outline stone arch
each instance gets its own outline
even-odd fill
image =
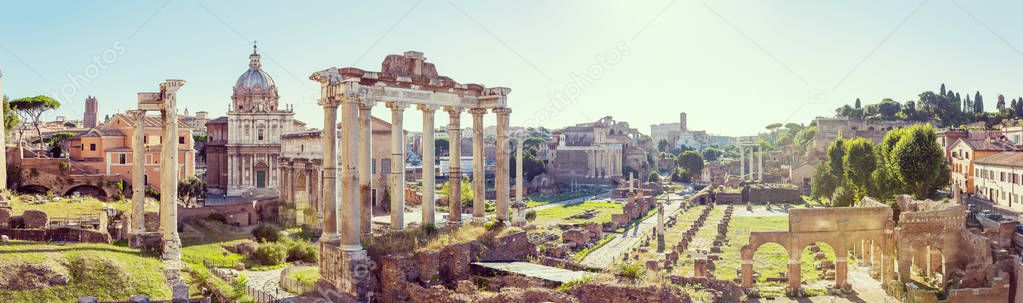
[[[793,248],[800,254],[801,259],[799,264],[801,270],[805,264],[814,269],[810,274],[815,276],[817,281],[824,281],[823,284],[828,285],[828,280],[831,281],[830,287],[834,287],[838,285],[837,262],[840,255],[840,249],[836,246],[826,241],[817,241]],[[819,250],[815,251],[811,248],[816,246]],[[801,276],[801,280],[807,280],[805,276]],[[827,277],[830,270],[831,278]]]
[[[65,196],[70,196],[77,192],[84,196],[90,196],[102,199],[108,198],[106,191],[101,187],[89,184],[82,184],[71,187],[62,194]]]
[[[48,187],[43,185],[35,184],[24,184],[26,185],[21,185],[16,188],[19,193],[32,194],[46,194],[52,190]]]

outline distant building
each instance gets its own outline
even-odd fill
[[[814,143],[813,150],[818,158],[823,157],[828,146],[840,137],[848,139],[860,137],[865,138],[876,144],[881,142],[886,134],[893,129],[900,128],[914,124],[914,122],[900,121],[881,121],[855,120],[842,117],[831,118],[825,117],[818,117],[814,120],[817,127]]]
[[[951,183],[963,193],[973,193],[976,188],[975,183],[975,172],[976,174],[975,162],[986,157],[1003,152],[1016,150],[1015,146],[1006,141],[991,139],[959,139],[951,146],[951,159],[950,163]]]
[[[123,176],[127,180],[131,180],[133,154],[131,138],[134,129],[137,123],[144,123],[145,169],[144,183],[151,188],[159,188],[160,178],[161,145],[164,140],[162,132],[162,123],[161,118],[153,116],[147,116],[140,122],[129,115],[117,114],[112,117],[110,121],[72,137],[67,140],[70,160],[78,167],[87,167],[95,174]],[[195,175],[195,152],[190,128],[179,120],[178,136],[172,140],[178,140],[179,179],[184,179]]]
[[[1023,205],[1020,200],[1023,196],[1023,152],[1011,151],[1009,152],[1002,152],[979,159],[974,162],[975,175],[974,188],[975,197],[986,199],[996,205],[1016,211],[1023,211]]]
[[[179,115],[179,119],[190,126],[193,130],[193,134],[207,134],[207,129],[206,124],[209,120],[208,116],[208,112],[204,111],[195,112],[195,115],[190,115],[188,109],[185,109],[183,114]]]
[[[87,96],[85,103],[85,110],[83,120],[84,128],[93,128],[97,126],[98,112],[98,102],[95,96]]]
[[[641,166],[632,168],[642,173],[652,169],[645,152],[630,151],[630,149],[643,149],[644,142],[650,149],[652,144],[650,139],[629,126],[626,122],[617,122],[609,115],[595,122],[579,124],[554,131],[552,141],[547,146],[541,145],[540,154],[541,158],[547,158],[548,164],[547,171],[558,183],[581,183],[602,184],[611,183],[614,178],[622,178],[626,162]]]
[[[206,154],[208,188],[211,193],[232,196],[250,195],[255,196],[277,196],[278,172],[282,134],[304,130],[305,123],[295,120],[293,110],[280,107],[277,87],[274,81],[261,67],[260,56],[254,47],[250,57],[249,69],[238,78],[234,86],[227,116],[215,119],[207,122],[207,133],[218,132],[215,136],[209,135]]]

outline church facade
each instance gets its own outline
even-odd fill
[[[304,130],[305,124],[294,119],[293,110],[289,107],[281,107],[277,87],[273,79],[262,69],[259,52],[253,47],[248,70],[239,77],[234,86],[230,106],[226,116],[211,120],[207,124],[207,185],[211,193],[232,196],[273,196],[278,194],[279,177],[277,168],[281,149],[281,138],[283,134]]]

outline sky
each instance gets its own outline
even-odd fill
[[[687,113],[688,127],[723,135],[750,135],[775,122],[809,123],[816,116],[832,116],[835,108],[861,98],[866,105],[887,97],[903,102],[944,83],[953,90],[1011,97],[1023,95],[1023,37],[1020,1],[685,1],[681,0],[613,1],[213,1],[158,0],[152,1],[23,1],[0,4],[0,68],[3,72],[3,93],[14,98],[43,94],[54,96],[65,105],[51,116],[82,117],[86,95],[97,96],[101,116],[134,108],[137,92],[155,91],[163,79],[184,79],[187,83],[179,92],[178,105],[192,112],[208,111],[213,118],[224,114],[229,106],[232,85],[246,69],[253,41],[257,41],[265,71],[276,80],[283,104],[294,104],[296,117],[312,127],[322,126],[322,109],[316,105],[319,85],[307,78],[314,72],[331,67],[356,67],[377,72],[385,55],[420,50],[441,74],[463,83],[510,87],[511,124],[557,128],[611,116],[648,134],[651,124],[677,122],[680,111]],[[405,127],[413,131],[422,129],[419,111],[405,111]],[[385,106],[376,106],[373,114],[386,120],[391,116]],[[447,124],[447,115],[437,114],[436,126]],[[492,113],[485,118],[486,126],[496,123]]]

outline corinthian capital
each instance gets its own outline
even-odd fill
[[[337,107],[342,102],[344,90],[343,83],[343,79],[339,71],[335,66],[330,68],[313,73],[309,78],[311,80],[319,82],[321,86],[321,96],[317,103],[320,105],[326,107]]]

